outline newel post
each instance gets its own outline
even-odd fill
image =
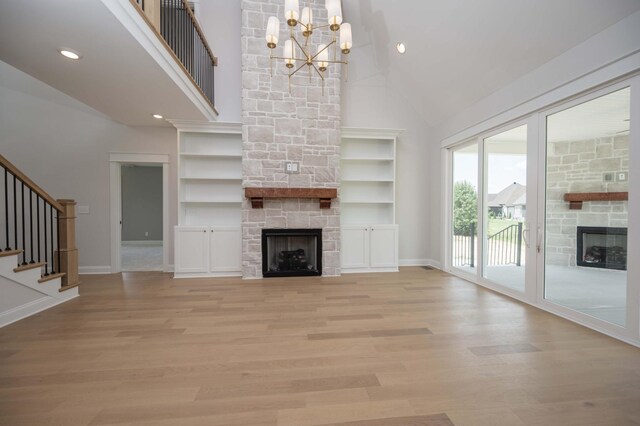
[[[78,267],[78,251],[76,245],[76,236],[75,227],[76,213],[75,211],[76,201],[67,199],[59,199],[58,202],[63,206],[63,211],[58,213],[58,221],[59,243],[60,260],[59,271],[66,274],[62,279],[62,288],[75,286],[79,284]]]

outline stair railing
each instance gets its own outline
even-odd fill
[[[0,188],[4,193],[1,200],[3,204],[0,213],[4,225],[0,231],[0,252],[15,252],[18,256],[18,268],[43,267],[43,277],[62,277],[62,289],[78,286],[78,255],[75,243],[75,201],[66,199],[56,200],[0,154],[0,180],[4,183]]]

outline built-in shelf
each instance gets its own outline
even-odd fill
[[[243,202],[240,200],[182,200],[181,203],[190,204],[240,204]]]
[[[390,161],[390,162],[394,161],[394,158],[384,157],[344,157],[343,156],[342,161]]]
[[[341,200],[341,204],[394,204],[394,200]]]
[[[342,182],[352,182],[356,183],[369,182],[394,182],[394,180],[393,179],[373,178],[369,179],[365,178],[344,178],[343,177]]]
[[[395,206],[396,142],[399,131],[380,129],[364,129],[342,128],[341,145],[341,198],[340,202],[341,226],[341,270],[345,273],[351,272],[398,271],[398,227],[395,223]]]
[[[204,153],[185,152],[181,152],[180,155],[184,157],[189,157],[206,158],[210,157],[215,158],[236,158],[241,159],[243,155],[239,154],[226,154]]]
[[[242,177],[192,177],[184,176],[180,178],[181,180],[190,181],[242,181]]]
[[[628,201],[628,192],[589,192],[587,193],[564,193],[564,201],[569,202],[569,208],[572,210],[581,210],[583,202],[588,201]]]

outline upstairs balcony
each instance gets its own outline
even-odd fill
[[[214,91],[214,78],[217,59],[214,55],[194,14],[193,7],[187,0],[129,0],[137,8],[147,23],[164,43],[167,49],[181,66],[211,105],[215,110]]]
[[[172,127],[170,123],[152,117],[156,113],[167,119],[205,121],[215,121],[218,116],[215,99],[215,69],[217,60],[188,2],[180,0],[33,0],[27,9],[19,2],[0,2],[0,37],[7,43],[0,43],[0,60],[76,99],[119,123],[134,126],[157,126]],[[80,54],[79,60],[71,60],[58,53],[63,49],[72,49]]]

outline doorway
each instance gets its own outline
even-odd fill
[[[169,159],[167,154],[150,154],[110,153],[110,183],[111,263],[111,273],[118,273],[122,271],[159,271],[170,272],[169,259]],[[161,231],[157,230],[161,222]],[[157,258],[161,252],[161,259]]]
[[[142,164],[121,164],[121,271],[163,271],[162,208],[163,201],[162,178],[162,164],[146,163]]]

